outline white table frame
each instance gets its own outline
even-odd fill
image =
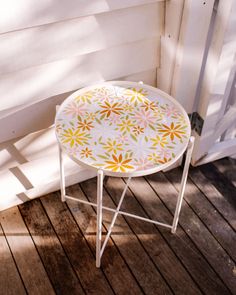
[[[129,177],[120,199],[120,200],[116,209],[108,208],[110,207],[103,206],[103,180],[105,175],[109,175],[108,171],[98,170],[97,173],[97,203],[95,203],[75,198],[71,196],[66,195],[65,178],[64,169],[63,152],[59,143],[58,142],[59,150],[60,174],[60,179],[61,199],[64,203],[67,199],[72,200],[96,207],[97,207],[97,219],[96,242],[96,267],[100,268],[101,264],[101,259],[107,243],[112,232],[112,229],[115,223],[118,214],[138,219],[158,225],[170,228],[172,233],[175,233],[177,228],[183,198],[186,185],[187,179],[195,138],[191,136],[188,143],[186,150],[187,152],[181,181],[181,185],[177,200],[173,221],[171,225],[154,220],[146,218],[120,210],[121,206],[130,182],[133,175],[129,176]],[[103,244],[102,243],[102,210],[106,210],[114,212],[113,218],[110,225]]]

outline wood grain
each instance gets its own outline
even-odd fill
[[[194,211],[197,214],[219,243],[226,251],[233,260],[236,261],[236,248],[232,245],[236,244],[236,232],[232,228],[222,217],[219,213],[212,205],[200,190],[195,186],[193,182],[189,179],[187,183],[185,194],[185,199]],[[180,187],[181,175],[181,170],[182,169],[178,168],[165,174],[168,178],[174,185],[179,191]],[[209,215],[208,212],[213,212]]]
[[[5,235],[12,252],[25,287],[28,294],[55,294],[43,265],[37,252],[34,246],[34,244],[17,207],[1,212],[0,215],[1,224]]]
[[[43,262],[45,268],[55,290],[57,294],[85,294],[78,279],[54,231],[52,226],[45,213],[39,200],[35,200],[19,206],[21,213],[33,239],[38,252]]]
[[[171,291],[159,272],[145,251],[137,238],[127,224],[122,216],[117,217],[117,223],[114,225],[111,237],[117,246],[122,255],[126,261],[143,290],[147,294],[171,294]],[[86,195],[91,201],[96,202],[96,180],[95,178],[86,182],[86,184],[82,183],[82,188],[86,194]],[[110,207],[114,207],[114,203],[110,198],[108,194],[104,190],[104,205]],[[104,210],[103,215],[104,225],[108,226],[110,222],[111,218],[111,214]],[[149,273],[149,276],[147,277],[146,273]],[[104,250],[108,251],[109,249]]]
[[[176,234],[171,234],[170,230],[165,228],[127,217],[119,216],[102,258],[102,265],[99,271],[95,266],[96,228],[96,210],[90,206],[71,201],[66,204],[60,202],[58,193],[50,194],[40,200],[35,200],[20,206],[21,212],[16,208],[1,212],[0,243],[1,264],[0,269],[0,281],[1,285],[0,294],[15,294],[16,289],[21,294],[92,294],[154,294],[205,294],[214,295],[235,294],[235,261],[229,257],[234,253],[233,247],[235,243],[232,235],[233,227],[224,214],[224,210],[228,201],[220,202],[217,198],[222,195],[208,178],[203,175],[200,168],[193,168],[200,173],[189,174],[192,179],[188,184],[179,224]],[[142,178],[133,178],[121,209],[171,224],[173,218],[173,211],[176,201],[179,177],[182,171],[177,169],[164,174],[159,173]],[[109,178],[104,183],[104,205],[115,207],[125,183],[121,179]],[[96,201],[96,179],[92,179],[79,185],[75,185],[67,189],[67,194],[86,200]],[[104,210],[103,229],[103,240],[113,215]],[[222,175],[217,169],[213,172],[220,174],[213,179],[222,179]],[[221,227],[227,232],[228,237],[221,232]],[[232,243],[232,249],[230,249],[230,238]]]
[[[13,258],[9,247],[6,239],[3,233],[1,226],[0,227],[0,255],[1,259],[0,276],[0,284],[1,288],[0,293],[3,294],[14,295],[16,290],[19,295],[22,295],[27,294],[20,276]]]
[[[236,168],[236,159],[230,158],[223,158],[223,159],[216,161],[214,161],[213,165],[217,168],[219,172],[220,172],[230,180],[236,188],[236,172],[235,174]]]
[[[216,208],[232,227],[235,231],[236,229],[236,217],[235,219],[236,212],[235,208],[232,206],[230,202],[228,202],[227,198],[225,198],[223,194],[218,191],[215,187],[209,180],[200,170],[201,169],[191,169],[189,175],[191,179],[194,183],[204,194],[208,199]]]
[[[220,277],[231,291],[234,292],[236,282],[233,273],[234,263],[228,254],[224,250],[214,237],[210,233],[198,216],[194,212],[185,201],[183,201],[179,224],[184,228],[186,232],[196,245],[208,262],[217,272]],[[150,177],[155,180],[156,185],[155,188],[158,194],[165,204],[169,210],[173,213],[176,205],[177,192],[175,188],[170,184],[166,181],[166,177],[160,173],[155,174]],[[158,182],[162,184],[162,189],[158,188],[157,185]],[[214,250],[217,249],[217,252]],[[227,261],[227,264],[224,262]],[[169,172],[165,173],[168,174]],[[164,182],[165,186],[163,184]]]
[[[178,226],[177,232],[174,236],[170,231],[160,227],[159,228],[165,239],[169,245],[183,264],[186,269],[202,291],[203,293],[210,294],[229,294],[229,292],[217,275],[212,267],[208,263],[201,254],[201,253],[193,242],[184,231],[181,226]],[[159,198],[157,194],[162,198],[164,195],[168,198],[175,198],[172,192],[173,188],[166,178],[163,177],[161,173],[156,173],[158,174],[147,176],[148,183],[143,178],[137,179],[136,178],[132,179],[130,186],[136,197],[147,213],[150,218],[162,221],[163,222],[171,224],[173,220],[173,217],[169,211]]]
[[[109,281],[115,294],[129,294],[130,290],[136,295],[143,294],[142,290],[122,256],[120,254],[115,244],[112,239],[109,239],[107,246],[102,258],[102,264],[101,268]],[[72,201],[67,201],[68,206],[71,212],[82,232],[92,251],[94,258],[93,262],[95,266],[96,241],[96,214],[94,210],[90,206],[79,203]],[[67,190],[67,194],[76,198],[79,198],[83,200],[88,200],[83,193],[79,185],[74,185]],[[103,236],[106,232],[106,227],[103,227]]]
[[[114,294],[110,287],[108,282],[101,269],[97,269],[95,265],[95,261],[93,256],[90,250],[75,221],[69,211],[65,203],[61,203],[60,195],[59,193],[55,193],[46,196],[41,199],[43,205],[61,243],[65,252],[77,274],[84,289],[87,294],[97,294],[98,291],[105,295],[108,294]]]
[[[200,166],[200,170],[207,178],[210,183],[214,185],[217,190],[223,195],[232,207],[236,210],[236,197],[235,199],[236,193],[236,188],[228,178],[218,171],[216,167],[212,164],[211,163],[204,165]]]
[[[124,217],[132,230],[136,235],[146,251],[169,285],[175,294],[202,294],[190,276],[168,245],[158,230],[153,224],[144,222],[133,218]],[[125,184],[122,179],[109,177],[108,181],[106,183],[106,187],[114,202],[118,204],[120,197],[125,186]],[[122,210],[142,216],[147,217],[144,211],[137,201],[132,193],[128,191],[122,205]]]

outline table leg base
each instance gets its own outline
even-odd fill
[[[187,180],[188,172],[189,169],[194,142],[194,137],[191,137],[188,144],[186,158],[182,177],[181,182],[181,187],[179,192],[175,211],[173,221],[171,225],[130,213],[120,210],[121,206],[130,182],[131,178],[130,176],[128,180],[121,196],[120,200],[116,209],[110,208],[102,205],[103,189],[103,183],[104,175],[102,170],[98,170],[97,179],[97,203],[95,203],[75,198],[71,196],[66,195],[65,186],[65,182],[62,151],[59,146],[60,173],[61,197],[61,201],[71,200],[75,201],[95,207],[97,207],[97,219],[96,242],[96,267],[100,267],[101,263],[101,259],[105,249],[107,243],[109,239],[118,214],[134,218],[168,228],[170,228],[172,233],[176,233],[179,217],[180,212]],[[103,244],[101,240],[102,236],[102,210],[107,210],[114,213],[113,218],[109,227]]]

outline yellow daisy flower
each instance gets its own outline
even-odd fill
[[[156,137],[150,139],[153,143],[152,147],[153,146],[154,147],[159,145],[160,146],[164,148],[168,143],[167,139],[165,138],[167,137],[161,137],[157,135],[156,136]]]
[[[141,103],[142,103],[148,99],[145,97],[148,93],[147,91],[141,88],[139,89],[133,88],[129,88],[131,89],[127,89],[124,93],[124,95],[126,95],[129,99],[130,97],[130,102],[135,103],[136,106],[138,102]]]
[[[123,157],[121,153],[119,156],[113,155],[112,154],[113,161],[105,161],[107,165],[106,164],[105,169],[108,169],[114,172],[125,172],[129,169],[133,169],[134,167],[132,165],[128,164],[132,159],[131,158],[127,159],[123,159]]]
[[[75,143],[82,146],[87,143],[88,139],[85,135],[87,133],[83,132],[79,131],[81,130],[76,130],[69,128],[70,129],[64,130],[64,133],[62,135],[62,142],[65,143],[70,143],[70,147],[73,147]]]
[[[124,111],[128,112],[132,112],[134,108],[135,107],[131,104],[125,104],[123,107]]]
[[[88,91],[88,92],[83,93],[85,94],[80,95],[77,97],[75,99],[76,102],[80,102],[81,101],[85,103],[91,103],[91,100],[93,96],[93,93]]]
[[[109,138],[105,146],[104,145],[104,149],[108,151],[109,153],[112,152],[115,154],[118,152],[116,151],[120,151],[124,150],[122,148],[122,144],[117,142],[118,141],[114,140],[113,141],[110,139]]]
[[[157,162],[161,159],[160,156],[156,153],[151,153],[153,154],[149,154],[147,158],[148,160],[154,163],[159,163]]]
[[[120,127],[120,131],[123,132],[123,131],[126,132],[128,131],[129,132],[131,131],[131,127],[135,126],[134,125],[130,119],[126,119],[122,120],[120,124],[118,124],[116,125]]]

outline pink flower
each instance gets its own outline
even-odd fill
[[[85,108],[85,103],[77,104],[76,102],[72,101],[71,103],[67,105],[64,111],[65,114],[67,115],[71,115],[73,117],[77,117],[78,115],[80,116],[84,115],[87,110],[86,106]]]
[[[179,115],[179,110],[175,108],[175,106],[166,105],[165,111],[165,115],[168,117],[173,116],[175,117]]]
[[[95,99],[100,102],[106,101],[105,100],[110,102],[110,98],[114,96],[115,94],[115,92],[113,86],[106,86],[108,87],[95,88],[93,91],[93,96],[97,98]]]
[[[145,170],[150,168],[153,167],[153,163],[146,158],[140,158],[138,159],[134,159],[135,165],[138,166],[137,170]]]
[[[171,154],[171,151],[167,149],[164,148],[162,149],[157,152],[160,157],[163,158],[169,158]]]
[[[120,119],[120,115],[114,114],[112,114],[109,119],[110,122],[114,124],[115,124],[119,123]]]
[[[151,124],[155,123],[156,119],[153,115],[151,111],[148,111],[142,110],[140,111],[139,111],[135,113],[134,118],[140,126],[141,125],[145,127],[145,128],[150,124]]]
[[[128,136],[121,134],[116,138],[117,140],[117,141],[123,144],[127,142],[128,140]]]

